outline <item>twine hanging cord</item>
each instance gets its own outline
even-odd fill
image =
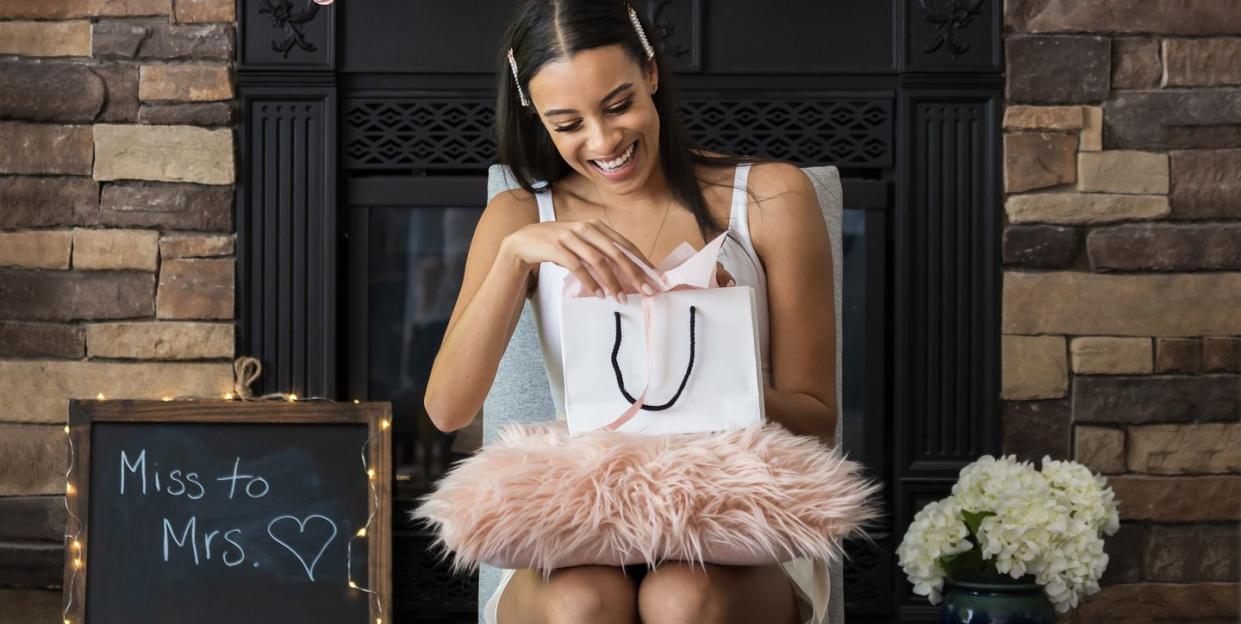
[[[252,384],[261,376],[263,368],[260,360],[250,356],[242,356],[235,359],[233,366],[234,379],[233,384],[233,394],[237,399],[249,401],[278,400],[294,400],[298,401],[315,400],[332,400],[325,397],[304,397],[278,392],[274,392],[256,396],[251,388]]]

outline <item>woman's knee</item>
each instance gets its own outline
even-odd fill
[[[544,606],[544,621],[550,624],[610,623],[631,624],[637,621],[637,592],[632,580],[626,577],[619,568],[607,566],[577,566],[553,571],[546,588]]]
[[[668,563],[647,574],[638,590],[638,608],[643,624],[675,624],[728,622],[732,611],[730,597],[722,588],[726,585],[714,581],[711,575],[702,568],[679,563]]]

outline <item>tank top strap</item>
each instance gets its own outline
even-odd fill
[[[749,243],[750,237],[748,222],[748,198],[747,191],[748,179],[751,163],[744,163],[736,167],[734,186],[734,190],[730,212],[730,228]]]
[[[556,217],[552,197],[552,191],[550,185],[545,184],[539,188],[535,194],[536,200],[538,205],[540,222],[556,221]]]

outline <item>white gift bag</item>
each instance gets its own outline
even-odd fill
[[[684,242],[655,269],[621,249],[662,285],[660,291],[649,297],[627,284],[627,304],[582,293],[581,285],[571,274],[566,277],[561,310],[561,339],[566,411],[571,434],[602,429],[651,435],[718,431],[762,424],[765,420],[754,289],[748,286],[720,288],[715,286],[715,267],[724,233],[696,253]]]

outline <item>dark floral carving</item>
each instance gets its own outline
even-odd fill
[[[938,37],[934,43],[921,51],[927,54],[933,53],[942,47],[947,49],[952,60],[970,50],[969,43],[959,42],[956,38],[959,31],[969,27],[974,18],[978,16],[982,0],[948,0],[947,5],[941,8],[935,4],[935,0],[919,0],[925,19],[936,26]]]
[[[691,52],[690,46],[683,43],[673,43],[676,32],[676,25],[664,12],[673,4],[673,0],[656,0],[652,3],[651,16],[651,23],[655,32],[654,40],[665,56],[676,58],[684,57]]]
[[[283,30],[284,36],[283,40],[273,40],[271,44],[273,50],[281,53],[286,60],[290,50],[295,46],[307,52],[313,52],[317,50],[317,46],[307,40],[302,30],[302,25],[310,21],[317,15],[320,5],[310,1],[300,8],[295,8],[291,0],[262,0],[267,8],[259,8],[259,14],[270,14],[269,20],[272,27]]]

